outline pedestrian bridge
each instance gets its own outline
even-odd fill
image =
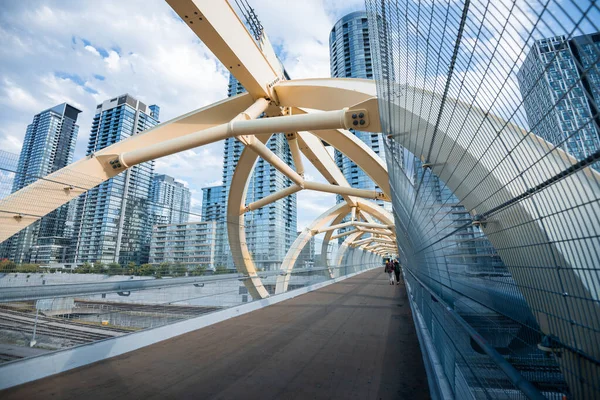
[[[45,284],[58,277],[28,274],[21,285],[8,284],[0,292],[6,314],[4,329],[20,332],[40,331],[48,342],[67,350],[6,363],[0,370],[5,387],[63,372],[2,393],[7,396],[116,397],[142,394],[158,397],[211,396],[382,398],[430,396],[434,398],[583,399],[600,398],[600,124],[598,113],[600,98],[600,11],[596,2],[552,1],[537,5],[514,2],[387,2],[366,0],[367,15],[361,29],[369,33],[374,79],[290,79],[254,14],[222,1],[168,0],[170,6],[248,92],[196,110],[115,144],[39,180],[0,201],[0,240],[5,240],[104,181],[148,161],[235,136],[244,146],[228,191],[227,210],[228,241],[238,274],[182,277],[88,276],[86,281]],[[303,189],[338,194],[341,201],[303,229],[277,270],[257,270],[246,237],[246,215]],[[259,156],[289,179],[289,187],[247,204],[248,179]],[[345,178],[325,146],[332,146],[372,178],[377,190],[359,189]],[[396,254],[403,265],[403,287],[388,286],[382,272],[382,258]],[[38,300],[66,298],[74,305],[62,320],[47,319]],[[294,161],[285,163],[265,145],[271,136],[284,133]],[[111,331],[118,337],[80,346],[85,324]],[[385,134],[385,163],[355,134],[359,131],[371,135]],[[74,315],[73,310],[101,301],[97,319]],[[310,181],[304,174],[304,161],[312,163],[328,183]],[[301,254],[317,240],[320,255],[308,264]],[[152,307],[123,309],[123,301]],[[34,369],[32,361],[48,360],[45,369]],[[13,273],[2,276],[8,282],[21,277]],[[208,314],[206,307],[223,308]]]
[[[1,392],[2,399],[49,398],[73,399],[140,398],[232,398],[298,399],[315,398],[376,398],[387,399],[400,398],[429,399],[426,374],[404,286],[390,286],[382,268],[377,268],[289,300],[110,359]]]

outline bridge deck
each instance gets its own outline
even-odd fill
[[[64,399],[151,398],[208,398],[231,399],[239,398],[292,399],[323,398],[353,399],[428,398],[427,380],[404,286],[390,286],[381,268],[360,275],[284,302],[114,358],[1,392],[0,397],[6,399],[60,398]]]

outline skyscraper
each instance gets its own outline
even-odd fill
[[[600,52],[600,32],[567,39],[564,35],[538,40],[533,45],[517,75],[529,126],[532,132],[581,160],[592,154],[600,149],[600,72],[598,66],[598,56]],[[595,168],[600,169],[597,162]]]
[[[331,31],[329,39],[331,76],[337,78],[354,78],[373,79],[374,73],[367,18],[367,13],[360,11],[348,14],[337,21]],[[339,151],[335,150],[335,161],[351,186],[355,188],[374,190],[378,188],[375,184],[358,166]],[[385,154],[383,144],[383,138],[382,134],[359,131],[351,129],[350,131],[367,145],[385,161]],[[376,201],[387,209],[391,210],[390,202]],[[337,201],[341,203],[342,199],[338,194]]]
[[[249,250],[252,254],[255,265],[260,269],[267,270],[278,268],[295,238],[297,221],[296,196],[292,195],[254,211],[250,212],[245,215],[247,242]],[[224,185],[203,189],[203,208],[202,217],[204,221],[217,220],[217,247],[215,257],[215,265],[234,268],[229,248],[225,213],[230,184],[238,161],[244,146],[234,138],[227,138],[225,142],[222,180]],[[262,159],[258,159],[249,183],[245,203],[249,203],[281,190],[290,185],[291,181],[284,175]],[[285,136],[281,134],[274,134],[266,146],[289,165],[293,165],[291,153]],[[228,96],[233,96],[246,91],[231,74],[229,83]]]
[[[12,192],[16,191],[55,171],[68,165],[72,160],[79,127],[76,123],[80,110],[66,103],[63,103],[49,109],[45,110],[34,116],[32,123],[28,126],[13,183]],[[3,243],[2,248],[2,256],[18,262],[28,262],[30,249],[42,238],[46,244],[57,247],[53,253],[47,257],[41,257],[35,262],[57,262],[64,261],[64,251],[68,242],[64,232],[68,209],[68,204],[52,212]]]
[[[179,224],[188,222],[189,216],[191,196],[190,190],[182,183],[176,181],[173,177],[163,174],[155,174],[152,179],[150,193],[151,209],[150,211],[151,225],[164,224]]]
[[[150,191],[154,165],[153,161],[137,165],[99,185],[79,198],[76,215],[72,245],[72,255],[74,263],[100,261],[105,263],[116,262],[125,265],[130,262],[142,263],[147,262],[150,236],[149,205]],[[127,94],[105,101],[97,106],[92,125],[87,151],[87,155],[155,126],[159,121],[150,114],[157,115],[158,107],[153,109]]]
[[[18,165],[19,155],[1,150],[0,151],[0,199],[4,198],[12,192],[13,184]]]
[[[234,268],[229,250],[226,222],[226,198],[224,185],[217,185],[203,188],[202,212],[201,217],[202,221],[215,221],[215,241],[214,262],[215,266],[225,267],[230,269]]]

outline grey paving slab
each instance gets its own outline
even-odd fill
[[[404,286],[390,286],[382,270],[374,270],[287,301],[114,358],[0,392],[0,398],[9,399],[249,399],[428,399],[429,395],[423,362]]]

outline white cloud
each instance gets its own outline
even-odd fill
[[[0,149],[12,153],[18,154],[22,146],[22,139],[21,139],[9,134],[3,133],[4,129],[0,129]]]
[[[0,104],[0,148],[18,154],[27,127],[35,113],[66,101],[81,109],[78,122],[80,126],[75,159],[84,157],[94,111],[97,103],[127,92],[147,104],[158,104],[161,108],[161,120],[165,121],[224,98],[227,92],[228,72],[163,0],[109,0],[100,2],[54,1],[47,3],[40,0],[25,3],[15,1],[4,4],[0,17],[0,57],[4,60],[0,64]],[[328,37],[333,24],[346,13],[364,8],[363,0],[341,1],[308,0],[300,2],[285,1],[276,4],[267,0],[251,0],[252,4],[292,78],[329,77],[329,58]],[[156,160],[156,172],[168,174],[185,183],[191,189],[193,211],[200,212],[202,187],[221,183],[223,142]],[[298,228],[303,228],[323,211],[335,204],[335,196],[305,191],[298,195]],[[324,181],[316,170],[305,159],[305,167],[311,179]]]
[[[335,205],[336,196],[333,194],[307,190],[303,190],[297,194],[298,220],[298,230],[300,231],[314,221],[316,218]]]
[[[271,41],[276,48],[281,48],[280,57],[292,79],[330,76],[329,55],[329,34],[336,21],[345,14],[355,11],[365,10],[364,0],[350,0],[346,1],[332,0],[323,1],[319,0],[287,1],[280,2],[276,7],[272,0],[252,0],[251,4],[255,9]]]
[[[2,95],[1,102],[5,105],[19,110],[28,111],[32,111],[36,110],[40,107],[40,103],[38,101],[29,91],[15,83],[9,79],[5,78],[2,87],[3,97]]]
[[[114,71],[118,71],[120,68],[120,59],[121,59],[119,55],[116,51],[112,50],[110,52],[109,50],[109,55],[103,60],[106,62],[108,69]]]
[[[98,57],[101,57],[100,54],[96,48],[90,45],[87,45],[83,48]]]

